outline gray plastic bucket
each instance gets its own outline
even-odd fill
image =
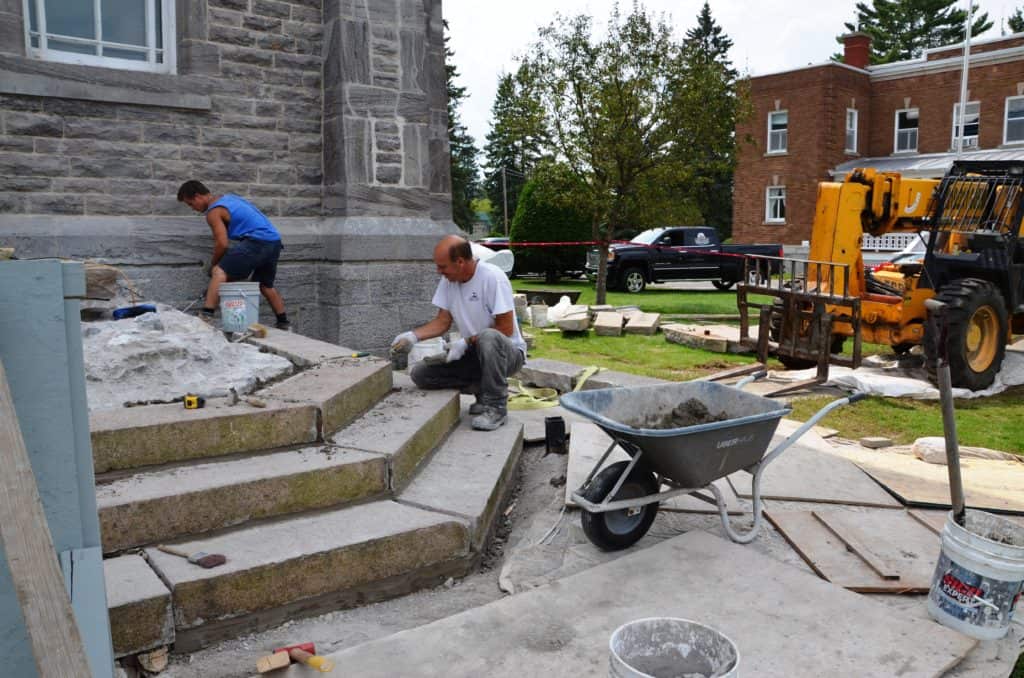
[[[260,298],[259,283],[253,282],[224,282],[219,289],[222,326],[223,332],[244,332],[252,324],[258,322]]]
[[[737,678],[740,659],[737,647],[727,636],[709,627],[693,621],[677,618],[658,617],[635,620],[619,627],[612,635],[610,641],[610,664],[609,675],[613,678]]]
[[[982,640],[1001,639],[1008,631],[1015,605],[1024,587],[1024,528],[996,515],[976,510],[966,510],[966,529],[957,524],[950,513],[942,533],[941,552],[933,577],[927,603],[928,611],[937,621],[968,636]]]

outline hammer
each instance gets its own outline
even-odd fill
[[[292,661],[300,662],[321,672],[328,672],[334,669],[334,664],[332,660],[316,655],[314,643],[304,643],[275,649],[272,654],[260,658],[257,663],[257,673],[266,673],[273,670],[289,666]]]

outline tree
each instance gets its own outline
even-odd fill
[[[856,7],[856,21],[844,23],[848,32],[861,31],[871,36],[871,47],[870,60],[872,64],[881,64],[919,57],[927,49],[956,43],[964,40],[964,25],[967,17],[966,11],[957,7],[957,0],[872,0],[870,7],[866,2],[857,2]],[[992,27],[987,14],[974,12],[971,33],[972,37],[983,33]],[[838,36],[837,41],[842,42],[842,37]]]
[[[1009,16],[1007,20],[1007,26],[1011,33],[1015,33],[1024,32],[1024,7],[1016,9],[1014,13]]]
[[[459,227],[468,232],[472,230],[474,215],[471,203],[479,191],[479,170],[477,162],[477,151],[474,140],[460,120],[459,109],[462,101],[466,96],[466,88],[455,84],[459,74],[451,59],[455,54],[448,46],[449,38],[447,34],[448,26],[445,21],[445,43],[448,128],[452,198],[452,219]]]

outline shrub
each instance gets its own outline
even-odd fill
[[[540,170],[525,186],[520,196],[517,208],[511,224],[510,237],[512,242],[544,242],[587,241],[592,239],[590,215],[579,204],[576,180],[566,167],[549,166]],[[566,272],[584,270],[587,246],[542,247],[513,247],[516,262],[515,273],[543,273],[547,282],[553,282]]]

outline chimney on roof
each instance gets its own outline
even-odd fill
[[[858,68],[865,69],[869,64],[870,45],[871,39],[869,35],[859,31],[842,36],[844,47],[844,62],[848,65]]]

